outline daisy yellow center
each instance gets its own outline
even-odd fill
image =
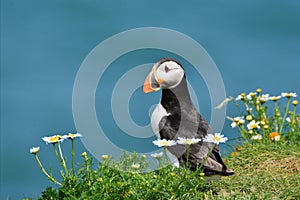
[[[60,140],[61,138],[61,136],[57,135],[58,136],[54,136],[49,139],[50,142],[56,142]]]
[[[69,136],[72,140],[75,136],[75,134],[70,133]]]
[[[288,98],[293,96],[291,95],[293,94],[289,93],[285,95],[287,96],[285,97],[289,97]]]
[[[252,124],[250,125],[251,129],[257,128],[257,124],[253,123],[255,124]]]
[[[185,143],[187,144],[191,144],[192,142],[192,140],[190,139],[186,139]]]
[[[220,142],[221,138],[217,136],[214,136],[213,140],[217,142]]]
[[[166,141],[161,141],[161,145],[166,146],[168,146],[170,144]]]
[[[249,115],[245,118],[249,121],[252,120],[252,116],[250,115]]]

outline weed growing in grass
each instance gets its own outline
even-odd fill
[[[228,117],[228,119],[232,121],[231,126],[233,128],[237,128],[243,139],[246,143],[253,141],[259,141],[264,143],[268,143],[271,141],[279,141],[282,139],[292,142],[299,143],[300,136],[299,132],[300,120],[300,115],[296,113],[297,109],[298,101],[292,99],[298,96],[296,93],[288,93],[284,92],[279,96],[271,96],[268,94],[262,94],[262,89],[257,89],[256,92],[251,92],[248,94],[242,93],[235,98],[231,97],[229,99],[233,101],[241,115],[234,117]],[[284,104],[283,109],[280,104]]]

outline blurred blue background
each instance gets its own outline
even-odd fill
[[[191,0],[187,2],[179,1],[141,1],[135,0],[125,1],[73,0],[46,0],[42,1],[34,0],[19,1],[15,0],[1,0],[1,187],[1,199],[20,199],[24,197],[37,198],[46,186],[52,185],[39,170],[38,166],[33,157],[29,152],[30,147],[36,145],[41,146],[40,157],[46,168],[53,167],[55,172],[57,165],[50,145],[46,146],[41,140],[42,136],[60,133],[76,132],[72,114],[72,91],[76,73],[84,59],[92,49],[102,41],[113,35],[126,30],[139,27],[162,27],[172,29],[183,33],[193,38],[203,46],[215,62],[219,69],[224,81],[227,95],[235,96],[242,92],[252,91],[259,87],[265,91],[275,95],[283,91],[291,91],[300,93],[300,0],[283,1],[277,0],[268,0],[264,1],[254,0],[241,2],[237,0],[227,1],[208,1]],[[165,55],[158,52],[146,52],[135,55],[129,55],[127,60],[120,59],[119,63],[123,63],[127,66],[134,66],[149,62],[154,62]],[[210,117],[210,103],[205,83],[199,83],[199,99],[201,112],[206,118]],[[137,117],[148,110],[131,108],[133,118],[139,123],[146,123]],[[86,150],[78,139],[76,145],[77,163],[81,159],[79,154]],[[233,137],[234,132],[227,121],[223,131],[228,137]],[[99,99],[110,91],[104,90],[96,93]],[[64,142],[63,149],[69,149],[70,143]],[[230,106],[227,115],[232,115]],[[138,94],[134,94],[139,98],[146,98]],[[65,150],[66,155],[70,157],[69,151]]]

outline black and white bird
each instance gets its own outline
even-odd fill
[[[202,139],[213,132],[209,124],[199,113],[193,104],[188,90],[186,78],[184,70],[180,63],[174,59],[168,58],[160,60],[155,64],[145,80],[143,89],[144,93],[154,92],[162,89],[162,93],[161,100],[154,110],[151,116],[151,125],[154,132],[159,139],[176,140],[180,137],[191,138],[198,138]],[[219,147],[217,144],[211,154],[203,165],[205,174],[208,175],[218,174],[227,176],[235,174],[232,170],[227,168],[221,157]],[[191,145],[189,155],[189,165],[191,170],[196,170],[197,166],[200,166],[208,154],[213,145],[212,143],[200,141],[199,143]],[[173,166],[179,167],[180,163],[186,163],[187,151],[186,147],[183,145],[177,145],[166,148],[168,149],[167,154]]]

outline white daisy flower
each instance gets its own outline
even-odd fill
[[[259,123],[261,122],[255,122],[257,121],[253,120],[248,124],[247,123],[247,127],[249,130],[256,129],[254,128],[259,129],[260,127]]]
[[[269,97],[270,100],[275,101],[279,100],[282,96],[273,96]]]
[[[173,140],[168,140],[164,139],[160,140],[162,139],[158,139],[154,141],[153,140],[153,144],[159,147],[165,147],[172,146],[176,145],[176,142]]]
[[[246,95],[245,93],[242,93],[238,95],[235,99],[236,101],[243,100],[245,100],[243,99],[247,96]]]
[[[72,133],[68,133],[70,134],[66,135],[66,137],[72,140],[76,138],[77,137],[81,137],[83,136],[79,133],[74,134]]]
[[[241,125],[245,123],[245,120],[243,119],[241,119],[238,121],[238,125]]]
[[[33,154],[37,154],[39,152],[40,148],[39,146],[35,147],[30,148],[30,153]]]
[[[186,138],[178,137],[177,143],[179,144],[188,145],[195,144],[201,141],[201,139],[197,138]]]
[[[237,123],[236,122],[232,122],[231,125],[232,129],[233,128],[237,127]]]
[[[257,135],[252,136],[251,139],[252,140],[261,140],[262,139],[262,135],[257,134]]]
[[[235,99],[237,101],[242,100],[244,97],[242,95],[238,95]]]
[[[139,169],[140,168],[140,164],[137,164],[133,163],[131,167],[134,169]]]
[[[205,142],[213,143],[218,144],[221,142],[221,143],[225,143],[228,139],[227,137],[223,137],[225,136],[220,133],[216,133],[214,134],[209,134],[202,140]]]
[[[141,157],[144,159],[148,158],[147,157],[144,153]]]
[[[288,117],[287,116],[286,121],[290,123],[291,121],[290,117]]]
[[[279,141],[280,139],[280,135],[276,136],[274,138],[275,141]]]
[[[233,121],[237,122],[243,119],[243,117],[239,116],[236,117],[235,118],[234,116]]]
[[[239,117],[234,117],[233,120],[232,124],[231,122],[231,127],[234,128],[240,125],[243,125],[245,123],[245,119],[244,121],[243,117],[237,116]]]
[[[155,153],[151,154],[151,157],[153,157],[157,159],[161,159],[163,155],[163,152],[159,152],[161,153]]]
[[[248,100],[252,100],[252,97],[257,95],[257,93],[255,92],[251,92],[246,96]]]
[[[45,144],[52,143],[62,142],[65,138],[66,140],[67,136],[55,135],[53,136],[46,137],[48,136],[46,136],[41,139],[47,143]]]
[[[295,93],[290,93],[292,92],[288,93],[284,92],[280,94],[282,95],[281,96],[289,98],[293,97],[297,97],[297,94]]]
[[[270,97],[269,99],[269,94],[264,94],[260,96],[259,99],[260,102],[264,103],[268,101],[269,101]]]

